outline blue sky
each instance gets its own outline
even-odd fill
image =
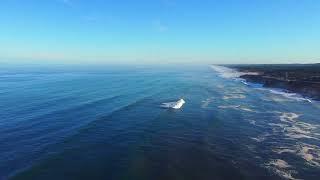
[[[314,0],[187,0],[75,0],[0,0],[0,62],[27,63],[112,63],[201,63],[305,63],[320,62],[320,0]]]

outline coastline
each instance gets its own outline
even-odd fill
[[[252,83],[262,84],[263,87],[272,88],[282,89],[286,92],[291,93],[297,93],[304,97],[307,97],[319,101],[320,99],[320,64],[290,64],[286,65],[282,64],[272,65],[265,65],[263,64],[259,65],[225,65],[225,67],[231,68],[241,73],[239,77],[243,79],[247,82]]]

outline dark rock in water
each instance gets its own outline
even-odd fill
[[[249,74],[240,76],[245,79],[249,82],[260,83],[264,85],[264,87],[279,88],[285,89],[289,92],[293,92],[301,94],[302,96],[309,97],[316,100],[320,100],[320,64],[294,64],[290,65],[232,65],[228,67],[234,68],[242,72],[257,72],[256,75]]]

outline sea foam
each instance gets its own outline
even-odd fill
[[[211,68],[218,73],[220,77],[231,79],[234,78],[238,78],[243,75],[256,75],[259,73],[253,72],[241,72],[237,71],[237,70],[222,66],[215,65],[211,65]]]

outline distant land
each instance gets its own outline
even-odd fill
[[[286,91],[301,94],[302,96],[311,98],[315,100],[320,100],[320,62],[315,64],[276,64],[242,65],[227,65],[227,67],[232,68],[245,73],[251,73],[239,76],[249,82],[254,83],[261,83],[265,87],[276,88],[280,88]],[[254,75],[250,72],[255,72]]]

